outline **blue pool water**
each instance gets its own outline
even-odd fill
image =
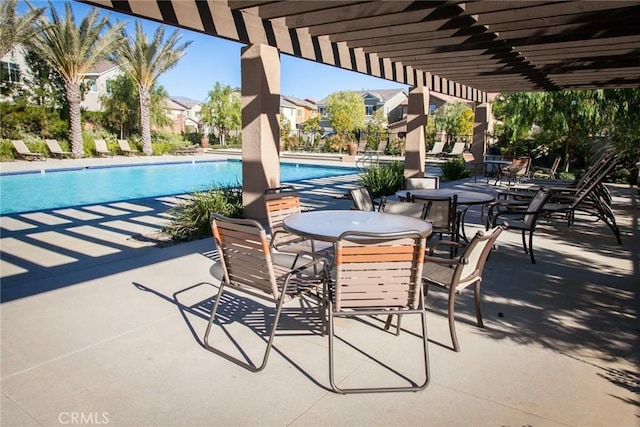
[[[235,185],[242,182],[242,162],[232,161],[215,161],[161,164],[152,164],[141,166],[95,167],[61,171],[48,171],[44,173],[12,174],[0,176],[0,215],[93,204],[188,193],[220,185]],[[351,168],[290,164],[281,164],[281,182],[292,182],[305,179],[326,177],[357,173],[356,169]]]

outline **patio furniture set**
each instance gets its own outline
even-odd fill
[[[499,192],[497,201],[494,195],[458,189],[440,189],[438,178],[430,177],[405,181],[405,188],[396,193],[397,199],[384,197],[376,204],[365,187],[349,190],[354,205],[351,210],[303,210],[296,188],[289,186],[267,189],[263,195],[270,233],[255,220],[227,218],[216,213],[211,219],[213,235],[220,257],[216,275],[221,283],[214,301],[204,339],[207,349],[252,371],[260,371],[266,366],[284,304],[293,298],[314,299],[318,304],[302,304],[321,315],[320,334],[328,336],[329,364],[329,381],[332,389],[339,393],[357,393],[423,390],[430,380],[425,300],[429,287],[442,287],[448,294],[448,321],[453,350],[460,351],[455,325],[455,296],[468,287],[473,287],[477,326],[483,327],[480,305],[480,289],[484,267],[497,239],[505,229],[522,231],[524,250],[535,264],[532,245],[537,218],[564,213],[571,224],[579,210],[614,224],[602,206],[611,206],[602,180],[615,164],[616,156],[606,152],[581,181],[561,186],[551,180],[518,186]],[[336,382],[336,328],[345,324],[336,322],[337,318],[357,317],[360,321],[387,332],[396,318],[395,334],[402,333],[401,320],[404,315],[420,316],[420,335],[424,374],[417,379],[410,379],[401,374],[399,368],[386,367],[409,383],[402,386],[371,386],[344,388]],[[235,340],[227,335],[238,349],[240,356],[235,356],[223,349],[212,335],[223,304],[232,304],[238,291],[272,302],[275,306],[275,316],[264,324],[270,326],[261,363],[253,363]],[[469,240],[464,232],[464,220],[469,207],[478,205],[488,207],[486,231],[479,231]],[[436,235],[440,238],[427,246],[429,239]],[[527,246],[525,232],[530,233]]]

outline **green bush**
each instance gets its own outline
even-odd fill
[[[400,156],[404,155],[406,144],[406,138],[393,138],[387,145],[384,153],[393,156]]]
[[[382,166],[378,165],[371,166],[365,169],[360,175],[360,181],[370,192],[373,198],[385,195],[389,195],[393,194],[402,187],[404,175],[404,163],[397,161]]]
[[[1,141],[0,142],[0,160],[3,161],[11,161],[15,159],[15,156],[13,151],[13,147],[10,141],[8,140],[3,140]]]
[[[214,186],[202,192],[195,192],[191,194],[188,200],[171,208],[168,212],[173,218],[169,224],[163,228],[163,232],[169,235],[173,241],[190,241],[211,236],[210,219],[212,213],[217,213],[229,217],[242,218],[242,190],[239,183],[234,186],[228,185],[220,185]]]
[[[442,176],[443,180],[448,181],[453,181],[469,177],[470,175],[470,170],[466,168],[464,161],[461,157],[446,161],[442,166]]]

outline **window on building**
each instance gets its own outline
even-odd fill
[[[90,89],[88,90],[92,93],[98,93],[97,79],[87,79],[87,81],[86,82]]]
[[[12,83],[19,82],[21,77],[19,64],[8,62],[1,61],[0,66],[1,64],[0,71],[0,81],[5,82],[10,82]]]
[[[303,113],[304,112],[300,109],[297,110],[297,115],[298,117],[302,117]]]
[[[436,105],[432,104],[430,104],[429,107],[429,115],[434,115],[436,110]]]
[[[374,107],[369,105],[365,105],[365,112],[366,116],[370,116],[372,115],[374,111]]]

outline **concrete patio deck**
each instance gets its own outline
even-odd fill
[[[604,224],[579,224],[568,229],[561,221],[541,222],[535,234],[536,266],[522,251],[519,233],[505,230],[485,269],[482,306],[485,329],[476,328],[471,292],[464,293],[456,300],[457,329],[462,352],[452,352],[446,317],[446,294],[433,289],[427,300],[431,383],[423,392],[340,396],[329,390],[327,338],[318,334],[318,311],[304,312],[298,302],[286,305],[268,365],[262,373],[252,373],[202,348],[202,340],[217,283],[208,272],[217,258],[212,239],[162,247],[144,238],[167,221],[166,211],[177,198],[158,198],[0,217],[1,298],[1,426],[107,425],[120,426],[296,425],[305,426],[399,425],[478,426],[515,425],[558,426],[637,426],[640,418],[639,387],[638,293],[640,252],[637,189],[612,185],[613,204],[622,233],[622,246]],[[343,386],[404,383],[403,376],[420,380],[418,321],[405,316],[399,337],[360,321],[338,321],[337,376]],[[255,362],[264,343],[262,315],[274,310],[245,297],[224,312],[228,317],[216,331],[232,350],[231,339]],[[316,209],[347,209],[351,202],[337,197],[356,185],[357,175],[298,182],[303,203]],[[1,171],[87,162],[136,162],[150,159],[119,158],[0,164]],[[467,181],[446,184],[482,191],[495,191],[495,187]],[[481,228],[478,208],[469,213],[467,234]]]

